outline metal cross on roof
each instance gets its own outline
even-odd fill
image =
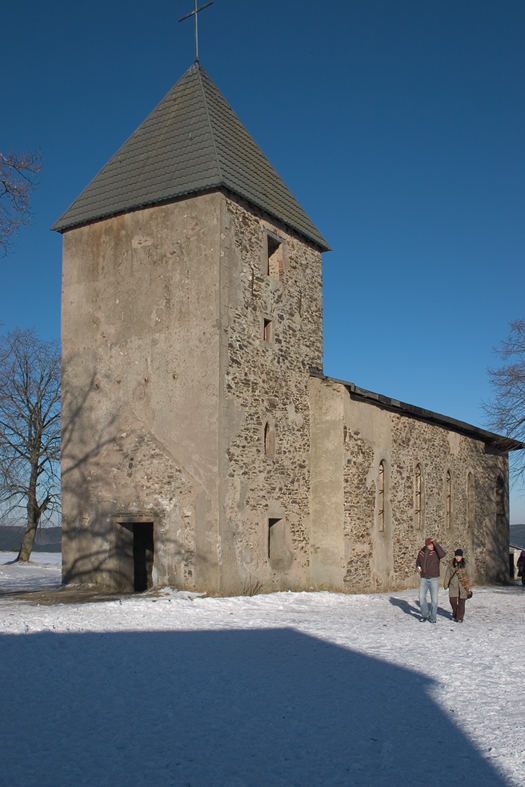
[[[213,4],[213,0],[197,8],[197,0],[194,0],[194,10],[179,19],[178,22],[180,22],[193,16],[194,18],[195,47],[195,62],[198,63],[199,62],[198,49],[198,20],[197,22],[198,13]]]

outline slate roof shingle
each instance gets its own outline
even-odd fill
[[[211,189],[225,188],[276,218],[324,250],[330,249],[326,242],[200,64],[195,62],[184,74],[146,119],[99,172],[52,228],[60,232],[105,218]]]

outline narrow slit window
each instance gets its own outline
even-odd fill
[[[415,469],[415,523],[417,528],[421,530],[422,524],[422,515],[423,493],[422,487],[423,487],[421,467],[418,463]]]
[[[506,527],[507,517],[506,495],[505,484],[504,480],[502,476],[498,476],[495,493],[495,500],[496,516],[498,529]]]
[[[282,555],[284,544],[284,538],[283,521],[279,518],[268,518],[268,557],[270,561],[278,560]]]
[[[446,528],[450,530],[452,523],[452,482],[451,475],[450,471],[447,471],[446,480]]]
[[[474,490],[473,475],[470,470],[467,475],[467,513],[466,520],[467,528],[471,528],[473,524],[474,508]]]
[[[272,320],[264,318],[263,323],[263,340],[268,343],[272,341]]]
[[[263,440],[264,452],[265,456],[273,456],[275,449],[275,431],[272,425],[268,422],[266,422],[264,428]]]
[[[377,508],[378,510],[377,517],[378,531],[383,532],[385,528],[385,464],[383,460],[379,464],[378,476],[377,499]]]
[[[267,275],[280,281],[283,281],[284,277],[284,243],[273,235],[267,234]]]

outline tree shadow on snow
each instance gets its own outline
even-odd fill
[[[431,698],[432,681],[425,676],[288,629],[166,632],[6,635],[0,637],[3,712],[0,727],[3,752],[0,784],[30,787],[69,787],[73,784],[154,786],[261,785],[425,785],[429,787],[475,784],[479,787],[499,787],[506,783]]]

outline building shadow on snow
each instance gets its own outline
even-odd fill
[[[3,750],[1,784],[10,785],[68,787],[73,784],[120,785],[262,786],[283,785],[424,785],[431,787],[475,784],[479,787],[500,787],[507,783],[431,698],[432,682],[429,677],[288,629],[220,631],[5,635],[0,638],[3,712],[0,727]]]

